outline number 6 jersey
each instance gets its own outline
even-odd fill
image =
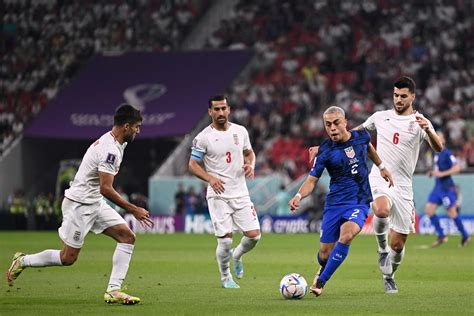
[[[244,169],[243,171],[244,160],[243,151],[252,149],[247,130],[243,126],[229,122],[230,126],[226,131],[220,131],[215,129],[211,124],[199,133],[193,141],[192,152],[192,159],[203,161],[205,168],[207,172],[223,181],[225,190],[223,194],[217,195],[209,185],[206,193],[208,198],[218,196],[224,198],[235,198],[249,195],[245,179]]]
[[[412,178],[417,162],[421,145],[424,140],[428,140],[429,138],[425,131],[420,127],[416,121],[416,116],[425,117],[419,113],[407,115],[397,115],[393,109],[391,110],[379,111],[370,116],[363,124],[364,129],[372,131],[377,130],[377,151],[381,159],[392,175],[395,186],[412,186]],[[381,178],[378,168],[374,165],[371,171],[371,177],[376,176]],[[427,120],[429,124],[430,128],[434,130],[432,124]]]

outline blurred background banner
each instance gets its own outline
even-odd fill
[[[89,139],[94,138],[110,129],[113,124],[113,114],[118,104],[127,102],[141,108],[144,119],[140,138],[145,138],[182,135],[188,133],[202,117],[207,105],[201,101],[208,99],[210,95],[224,92],[236,75],[252,56],[252,52],[247,50],[236,51],[184,52],[160,53],[129,53],[117,56],[95,56],[79,73],[76,79],[58,95],[56,99],[49,105],[25,131],[25,136],[70,139]]]

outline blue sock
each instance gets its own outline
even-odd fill
[[[321,267],[322,267],[321,272],[324,271],[325,267],[327,263],[327,260],[322,260],[320,257],[319,251],[317,254],[317,260]]]
[[[439,220],[439,217],[435,214],[430,217],[430,220],[433,226],[434,226],[438,236],[440,239],[445,237],[443,230],[441,227]]]
[[[457,216],[454,218],[453,219],[458,229],[462,236],[463,240],[468,238],[468,234],[467,233],[460,217],[458,216]]]
[[[333,274],[343,262],[347,256],[349,251],[349,245],[344,244],[339,242],[338,241],[336,245],[330,254],[328,261],[323,272],[319,278],[324,284],[330,279]]]

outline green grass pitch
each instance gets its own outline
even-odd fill
[[[385,294],[377,265],[376,243],[373,236],[358,236],[353,243],[348,257],[326,286],[323,295],[317,298],[308,293],[302,300],[294,301],[282,299],[279,293],[279,281],[286,273],[295,272],[302,274],[310,284],[316,270],[315,255],[319,242],[318,236],[314,234],[300,235],[264,235],[256,249],[244,257],[245,277],[239,281],[240,289],[221,289],[215,256],[215,238],[210,235],[139,235],[126,281],[131,294],[141,297],[142,303],[135,306],[107,305],[102,298],[111,269],[111,259],[116,243],[106,236],[96,236],[92,234],[88,236],[78,261],[71,267],[32,268],[25,270],[13,287],[9,288],[6,284],[4,273],[0,288],[0,315],[105,315],[109,314],[120,315],[282,315],[402,315],[474,315],[474,244],[464,248],[459,248],[459,237],[451,237],[448,243],[436,249],[422,249],[433,241],[433,236],[410,236],[404,261],[397,274],[396,279],[400,290],[398,294]],[[0,267],[5,273],[15,251],[32,252],[58,248],[61,244],[56,233],[0,232]],[[236,236],[234,244],[241,238]]]

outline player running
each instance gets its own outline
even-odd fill
[[[142,225],[154,226],[147,210],[130,203],[122,198],[113,187],[114,176],[118,173],[126,145],[131,142],[140,131],[142,119],[140,111],[125,103],[116,110],[114,117],[114,124],[113,129],[103,135],[89,147],[73,180],[69,189],[65,190],[65,197],[62,204],[63,221],[58,233],[64,244],[62,250],[45,250],[39,253],[26,255],[19,252],[14,255],[11,265],[7,272],[7,282],[10,287],[26,267],[70,266],[77,260],[87,234],[91,231],[97,234],[102,233],[114,239],[117,243],[113,258],[113,265],[107,289],[104,298],[105,302],[132,305],[140,302],[140,298],[129,295],[122,290],[122,283],[126,276],[129,266],[135,242],[135,235],[130,229],[123,218],[105,202],[104,196],[117,205],[131,213]]]
[[[296,195],[290,200],[289,205],[292,212],[296,211],[301,200],[310,194],[315,188],[324,169],[327,169],[331,179],[329,191],[324,208],[321,228],[320,249],[316,257],[320,266],[312,285],[309,290],[317,296],[321,295],[326,283],[348,255],[350,243],[361,230],[367,217],[372,195],[370,190],[366,160],[367,156],[373,161],[382,179],[388,182],[387,186],[392,187],[393,182],[390,174],[383,164],[374,148],[370,143],[370,134],[366,131],[346,131],[347,122],[343,109],[332,105],[324,112],[323,117],[326,131],[330,138],[324,142],[319,149],[318,155],[308,176]]]
[[[428,201],[425,207],[425,213],[429,218],[437,233],[438,239],[431,245],[435,247],[439,246],[448,241],[448,237],[444,233],[439,221],[436,211],[439,205],[443,205],[447,211],[449,217],[453,220],[461,234],[461,247],[467,246],[470,240],[470,238],[463,224],[461,219],[458,215],[456,191],[456,186],[451,176],[454,174],[459,173],[461,169],[455,157],[446,146],[441,152],[434,155],[434,166],[433,170],[428,172],[428,177],[435,177],[435,186],[428,197]],[[445,139],[443,133],[437,132],[443,144],[445,143]]]

